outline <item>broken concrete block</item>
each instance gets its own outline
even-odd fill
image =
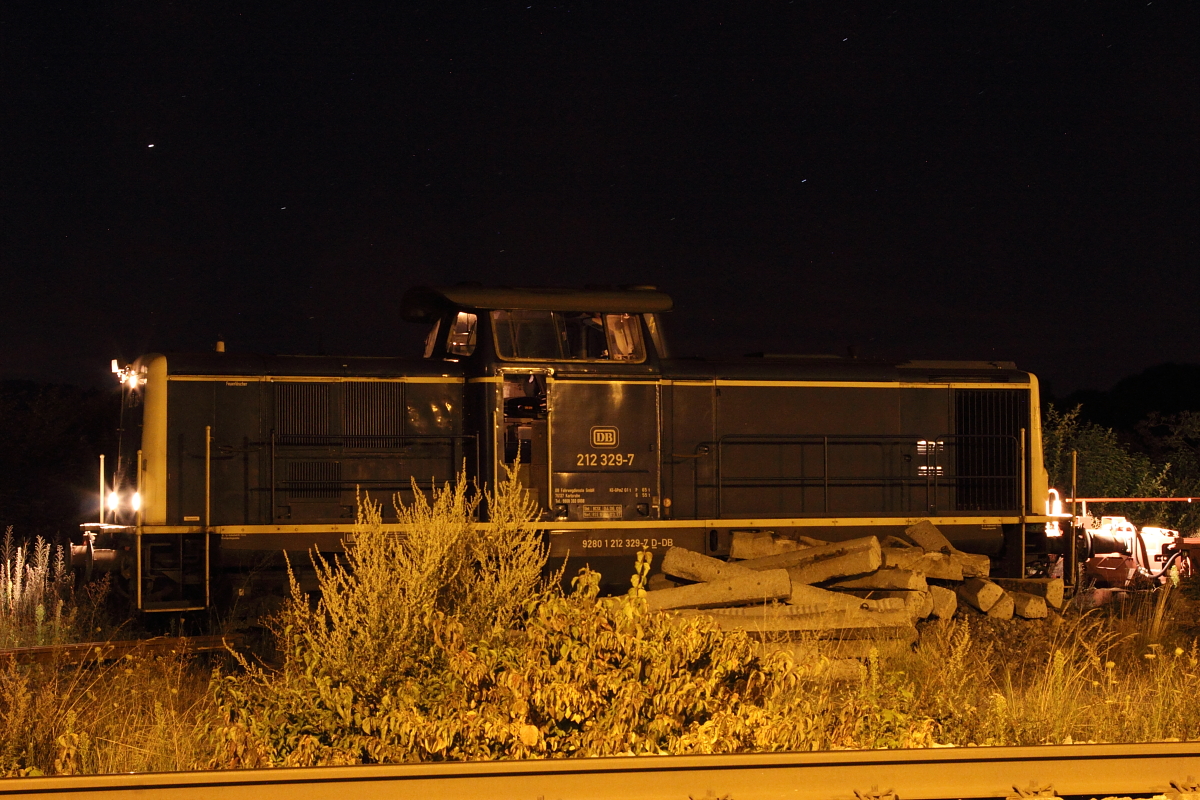
[[[964,577],[987,578],[990,574],[991,561],[988,556],[979,554],[966,553],[955,549],[950,555],[951,560],[957,563],[961,569]]]
[[[990,560],[987,556],[963,552],[954,547],[941,531],[928,520],[923,520],[905,529],[905,536],[930,553],[940,552],[948,555],[957,563],[965,577],[987,577],[990,573]]]
[[[953,581],[962,581],[965,576],[961,562],[955,559],[954,554],[938,553],[925,553],[910,569],[924,574],[926,578]]]
[[[882,568],[890,568],[911,569],[913,564],[920,560],[925,554],[922,548],[909,546],[905,547],[891,546],[882,546],[881,551]]]
[[[998,578],[993,581],[1006,590],[1023,592],[1043,597],[1049,606],[1061,610],[1064,598],[1064,581],[1060,578],[1045,578],[1011,579]]]
[[[792,593],[787,602],[797,613],[821,613],[832,610],[855,609],[874,611],[894,611],[905,608],[903,601],[887,599],[870,598],[848,593],[837,592],[809,585],[792,583]]]
[[[993,604],[986,613],[990,617],[998,619],[1007,620],[1012,619],[1015,609],[1015,603],[1011,594],[1004,592],[1002,596]]]
[[[865,549],[848,552],[841,555],[790,568],[788,572],[793,584],[810,584],[821,583],[840,578],[846,578],[870,573],[879,568],[880,558],[878,550]]]
[[[928,520],[922,520],[905,529],[904,536],[928,552],[941,552],[950,553],[955,549],[949,540],[942,534],[940,530]]]
[[[881,550],[882,567],[889,568],[912,569],[912,566],[923,558],[925,554],[922,548],[910,546],[901,547],[897,546],[883,546]]]
[[[878,604],[893,604],[907,611],[913,620],[924,619],[932,613],[933,607],[932,594],[928,591],[882,590],[856,589],[846,592],[867,602],[874,602]]]
[[[829,588],[842,589],[869,589],[892,590],[923,591],[927,590],[927,583],[924,575],[913,571],[893,568],[889,569],[884,568],[857,578],[842,579],[829,584]]]
[[[1014,613],[1018,616],[1028,619],[1042,619],[1048,616],[1047,602],[1044,597],[1024,592],[1013,591],[1008,593],[1014,603]]]
[[[934,603],[931,591],[925,591],[923,592],[913,592],[920,597],[920,605],[916,606],[918,619],[925,619],[931,616],[934,607]]]
[[[930,593],[933,603],[932,616],[939,619],[952,619],[957,609],[957,595],[954,590],[938,586],[930,586]]]
[[[883,547],[882,552],[883,567],[894,567],[923,573],[927,578],[946,580],[961,581],[964,577],[961,564],[953,555],[940,552],[925,553],[920,547]]]
[[[874,553],[876,564],[882,563],[878,538],[871,536],[847,541],[803,548],[790,552],[739,562],[739,566],[757,570],[798,567],[825,560],[835,559],[847,554],[866,551]]]
[[[875,612],[852,609],[825,612],[818,614],[801,614],[780,612],[779,607],[749,607],[745,608],[713,608],[701,611],[686,609],[675,612],[682,617],[702,615],[712,619],[723,630],[737,630],[760,633],[791,632],[805,632],[816,638],[875,638],[884,639],[916,637],[908,611]]]
[[[667,550],[661,567],[664,573],[691,581],[712,581],[740,574],[752,574],[752,570],[737,564],[726,562],[682,547],[672,547]]]
[[[650,591],[655,591],[668,588],[673,588],[681,584],[661,573],[654,573],[648,579],[646,589]]]
[[[1005,593],[1001,587],[990,581],[979,578],[970,578],[956,588],[958,597],[981,612],[986,613]]]
[[[793,551],[800,549],[801,545],[794,540],[777,537],[770,531],[761,532],[733,531],[731,540],[730,558],[745,560],[765,557]]]
[[[797,539],[798,543],[802,544],[808,547],[824,546],[830,544],[829,541],[817,539],[806,536],[798,536]]]
[[[916,547],[913,543],[900,537],[890,534],[881,539],[881,546],[888,548],[896,547],[910,549]]]
[[[647,605],[650,611],[681,608],[702,608],[746,604],[786,598],[791,595],[791,582],[786,570],[769,570],[758,572],[750,572],[708,582],[647,592],[646,597]]]

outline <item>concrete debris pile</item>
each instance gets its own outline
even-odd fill
[[[911,643],[917,639],[916,621],[927,618],[949,619],[960,604],[1001,619],[1046,617],[1049,608],[1062,608],[1063,582],[1057,579],[989,579],[990,558],[957,550],[931,522],[924,520],[904,530],[904,537],[866,537],[833,543],[807,538],[785,539],[768,532],[734,532],[729,562],[677,547],[667,551],[659,573],[651,576],[646,599],[651,610],[672,612],[682,618],[703,614],[727,630],[743,630],[766,642],[821,640],[823,652],[838,656],[860,656],[881,640]]]

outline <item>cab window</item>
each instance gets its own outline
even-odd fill
[[[426,336],[424,344],[424,358],[432,358],[438,341],[438,336],[441,326],[441,320],[437,320],[433,325]]]
[[[505,359],[601,361],[608,360],[638,363],[646,359],[638,316],[629,314],[615,314],[514,310],[492,312],[498,357]]]
[[[447,340],[447,353],[451,355],[468,356],[473,355],[476,345],[477,314],[459,311],[450,327]]]

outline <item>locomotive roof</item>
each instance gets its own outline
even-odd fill
[[[573,312],[655,313],[670,311],[673,305],[670,296],[653,288],[595,289],[489,287],[471,284],[463,284],[450,287],[415,287],[406,292],[402,300],[402,315],[408,321],[429,322],[442,316],[445,311],[455,308],[479,310],[531,310]]]
[[[207,375],[293,377],[362,377],[393,378],[416,377],[462,377],[463,371],[457,363],[402,357],[361,357],[265,355],[242,353],[202,353],[166,353],[167,370],[170,375]]]

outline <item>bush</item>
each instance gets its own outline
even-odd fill
[[[214,766],[279,766],[642,753],[695,753],[818,748],[832,741],[819,712],[829,693],[799,691],[806,674],[786,652],[759,659],[754,643],[742,633],[723,633],[698,618],[686,622],[646,613],[642,587],[649,565],[649,553],[642,554],[633,587],[624,598],[598,598],[599,575],[584,568],[573,582],[574,592],[564,596],[557,579],[541,580],[546,555],[539,534],[528,525],[534,509],[513,474],[487,498],[492,525],[475,526],[476,507],[462,481],[397,509],[406,537],[384,531],[376,505],[364,503],[343,568],[314,556],[321,592],[314,604],[293,583],[291,600],[274,622],[283,660],[276,669],[243,661],[243,674],[222,676],[214,688],[223,716]]]

